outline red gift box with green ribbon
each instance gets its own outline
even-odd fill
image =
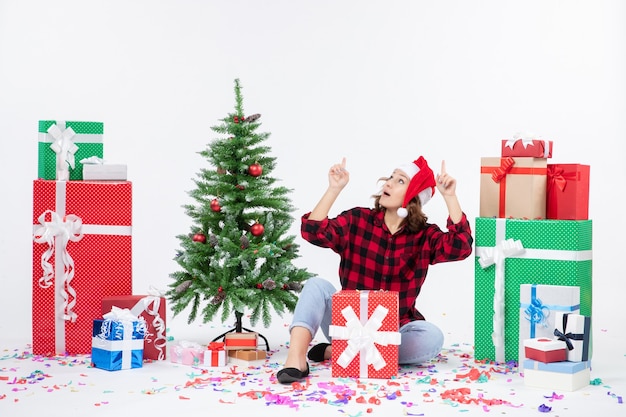
[[[33,187],[33,255],[32,314],[33,353],[45,355],[64,354],[87,354],[91,352],[93,320],[102,317],[101,300],[108,295],[132,295],[132,184],[128,182],[98,182],[35,180]]]
[[[334,294],[332,298],[332,316],[330,330],[330,335],[332,339],[332,363],[331,372],[333,377],[345,377],[387,379],[396,376],[398,372],[398,351],[401,338],[399,331],[398,293],[394,291],[375,291],[341,290]]]
[[[590,179],[590,166],[582,164],[547,164],[547,195],[546,199],[547,207],[546,217],[549,219],[568,220],[588,220]]]

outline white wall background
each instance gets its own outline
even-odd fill
[[[152,285],[165,289],[176,266],[172,259],[178,246],[176,234],[188,232],[190,222],[182,210],[195,175],[206,163],[197,153],[214,137],[209,128],[234,108],[233,79],[242,80],[245,113],[262,113],[261,130],[272,133],[268,143],[278,163],[273,175],[293,191],[296,218],[313,207],[327,184],[326,169],[346,155],[352,180],[335,207],[335,211],[356,205],[371,205],[377,177],[388,174],[398,162],[408,162],[423,153],[436,172],[442,159],[458,181],[458,195],[466,214],[473,219],[478,215],[480,156],[499,156],[499,142],[522,130],[555,141],[553,162],[591,164],[590,218],[594,221],[594,321],[596,330],[623,328],[622,298],[624,293],[622,211],[625,179],[626,75],[626,3],[618,0],[558,1],[408,1],[270,1],[130,0],[92,1],[0,0],[0,128],[5,163],[0,174],[2,227],[0,235],[0,336],[30,339],[32,182],[37,176],[37,121],[43,119],[104,121],[106,161],[128,163],[129,179],[133,181],[134,293],[144,293]],[[433,267],[418,303],[429,319],[472,340],[473,328],[473,258],[462,262]],[[299,264],[336,282],[337,257],[331,252],[312,247],[300,239],[297,219],[292,227],[301,244]],[[426,207],[431,220],[443,226],[447,215],[442,199],[435,199]]]

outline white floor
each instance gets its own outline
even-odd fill
[[[422,416],[460,415],[467,416],[482,415],[529,416],[538,413],[541,404],[552,408],[548,415],[559,416],[589,416],[599,413],[604,416],[626,416],[626,404],[621,402],[626,395],[626,337],[608,329],[599,330],[594,336],[594,349],[591,376],[593,384],[573,392],[559,391],[525,386],[523,378],[517,371],[498,366],[477,364],[473,361],[471,340],[463,340],[454,334],[448,334],[446,346],[439,359],[428,366],[403,368],[398,378],[392,381],[368,379],[360,381],[333,379],[329,363],[311,365],[311,377],[305,382],[290,387],[276,383],[275,374],[281,367],[286,354],[287,331],[286,323],[274,324],[268,329],[259,330],[270,340],[270,355],[267,360],[250,362],[231,360],[224,368],[194,368],[165,361],[144,363],[143,368],[112,372],[91,368],[89,356],[44,358],[31,355],[27,340],[15,340],[3,336],[0,348],[0,417],[15,417],[40,415],[48,417],[71,416],[223,416],[229,413],[274,416],[290,411],[302,416],[320,416],[321,412],[340,416],[393,415]],[[203,341],[220,334],[223,329],[204,325],[179,325],[176,329],[169,328],[169,337],[175,340]],[[467,375],[473,369],[483,376],[474,381]]]

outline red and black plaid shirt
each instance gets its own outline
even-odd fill
[[[415,303],[425,279],[429,265],[438,263],[466,259],[472,252],[473,239],[469,222],[464,213],[460,222],[454,224],[448,217],[447,224],[448,233],[444,232],[435,224],[429,224],[421,231],[413,234],[401,228],[396,234],[391,234],[383,220],[384,212],[361,207],[357,207],[343,212],[335,218],[318,221],[309,220],[310,212],[302,216],[301,233],[305,240],[317,246],[331,249],[340,255],[339,275],[342,289],[379,290],[397,291],[399,295],[399,317],[401,326],[411,321],[425,319],[415,307]]]

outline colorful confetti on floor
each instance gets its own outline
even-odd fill
[[[515,363],[498,364],[474,361],[471,344],[455,344],[448,347],[434,360],[421,366],[403,366],[396,377],[388,380],[341,378],[331,378],[331,361],[311,365],[311,375],[305,380],[288,385],[279,384],[274,376],[281,367],[288,348],[285,344],[270,352],[265,360],[247,362],[231,358],[225,367],[199,367],[176,364],[167,360],[144,362],[143,368],[119,371],[108,371],[92,368],[89,355],[44,357],[33,355],[29,348],[0,351],[0,415],[11,417],[41,412],[48,416],[68,415],[61,405],[70,400],[72,410],[88,412],[94,416],[134,410],[149,410],[162,411],[165,407],[174,408],[182,414],[210,408],[225,413],[237,409],[254,407],[255,415],[273,415],[286,409],[305,415],[322,412],[354,417],[395,413],[408,416],[438,416],[447,413],[475,415],[493,412],[507,416],[528,415],[531,411],[563,416],[575,415],[583,409],[591,410],[589,404],[600,406],[612,415],[626,412],[622,398],[626,391],[623,375],[619,386],[604,384],[602,375],[595,375],[588,387],[572,392],[557,392],[526,386]]]

